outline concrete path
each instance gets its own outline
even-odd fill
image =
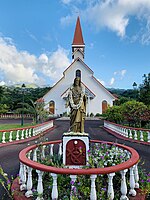
[[[150,161],[149,157],[150,153],[150,147],[139,144],[132,143],[124,140],[118,139],[104,130],[103,131],[102,125],[103,127],[103,121],[97,120],[87,120],[85,123],[85,132],[89,133],[91,139],[98,139],[108,141],[116,142],[127,145],[136,149],[140,155],[142,159],[142,161],[145,161],[144,166],[148,173],[150,170]],[[9,177],[12,175],[15,177],[17,174],[19,170],[19,162],[18,157],[19,153],[23,148],[27,147],[28,143],[23,143],[21,144],[13,145],[5,147],[1,147],[0,150],[0,164]],[[42,138],[39,139],[39,143],[41,141],[45,141],[46,137],[47,138],[52,141],[53,140],[61,139],[64,132],[68,131],[69,127],[69,121],[67,120],[55,120],[55,122],[56,128],[52,130],[48,133]],[[0,184],[0,200],[2,200],[2,197],[5,193]],[[36,142],[31,140],[30,144],[34,144]],[[9,198],[5,196],[4,200],[9,200]]]

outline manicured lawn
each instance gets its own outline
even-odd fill
[[[32,123],[30,124],[24,124],[24,126],[22,126],[19,124],[0,124],[0,130],[6,130],[16,128],[21,128],[36,125]],[[5,137],[5,141],[9,141],[9,134],[10,136],[9,132],[6,131]],[[16,140],[16,136],[17,132],[15,131],[13,131],[12,136],[12,140]],[[2,142],[2,135],[3,135],[0,131],[0,142]],[[19,138],[21,138],[21,135],[22,131],[19,131]],[[33,133],[32,131],[31,136]]]
[[[22,126],[19,124],[0,124],[0,130],[6,130],[14,128],[21,128],[29,126],[31,126],[36,125],[32,123],[30,124],[24,124],[24,126]]]

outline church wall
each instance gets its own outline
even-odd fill
[[[74,56],[74,60],[79,57],[82,61],[83,59],[83,54],[79,51],[77,51]]]
[[[106,102],[111,106],[113,105],[112,96],[110,96],[110,94],[103,88],[104,87],[100,85],[92,76],[87,76],[89,77],[85,77],[87,78],[82,80],[85,80],[83,81],[86,86],[96,95],[95,98],[90,101],[90,107],[89,114],[92,113],[95,115],[97,113],[103,114],[102,113],[102,101],[104,100],[108,101]]]
[[[61,95],[69,88],[70,88],[74,81],[74,79],[76,75],[76,70],[81,70],[81,81],[96,95],[94,99],[90,100],[90,107],[89,114],[92,113],[95,115],[97,113],[102,113],[102,101],[105,100],[106,100],[109,105],[112,106],[113,102],[112,101],[112,96],[110,96],[108,92],[93,78],[93,72],[91,71],[80,62],[78,61],[74,63],[73,62],[72,66],[65,71],[64,76],[44,97],[46,103],[50,102],[52,99],[55,103],[55,114],[62,114],[67,111],[67,108],[65,108],[65,100],[61,98],[63,97]],[[45,106],[48,107],[49,105]]]
[[[52,99],[55,103],[55,112],[56,116],[58,114],[63,114],[61,113],[65,112],[65,101],[61,98],[61,94],[66,90],[66,84],[64,79],[62,79],[61,82],[57,83],[50,91],[50,92],[45,95],[44,98],[46,104],[49,103]],[[44,107],[46,108],[49,106],[47,105]]]

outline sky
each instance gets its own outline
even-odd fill
[[[51,86],[59,80],[63,76],[63,72],[72,62],[71,53],[72,55],[71,46],[73,39],[77,16],[80,16],[80,19],[85,46],[85,57],[84,61],[92,70],[96,78],[107,88],[114,88],[131,89],[134,82],[138,85],[142,83],[144,74],[150,73],[150,0],[72,0],[0,0],[0,85],[10,85],[18,83],[34,83],[40,86],[46,85]]]

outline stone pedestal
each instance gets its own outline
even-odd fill
[[[89,149],[89,137],[87,133],[78,133],[70,132],[68,133],[64,133],[63,136],[63,164],[69,166],[82,166],[87,164],[88,158],[88,152],[87,152]]]

